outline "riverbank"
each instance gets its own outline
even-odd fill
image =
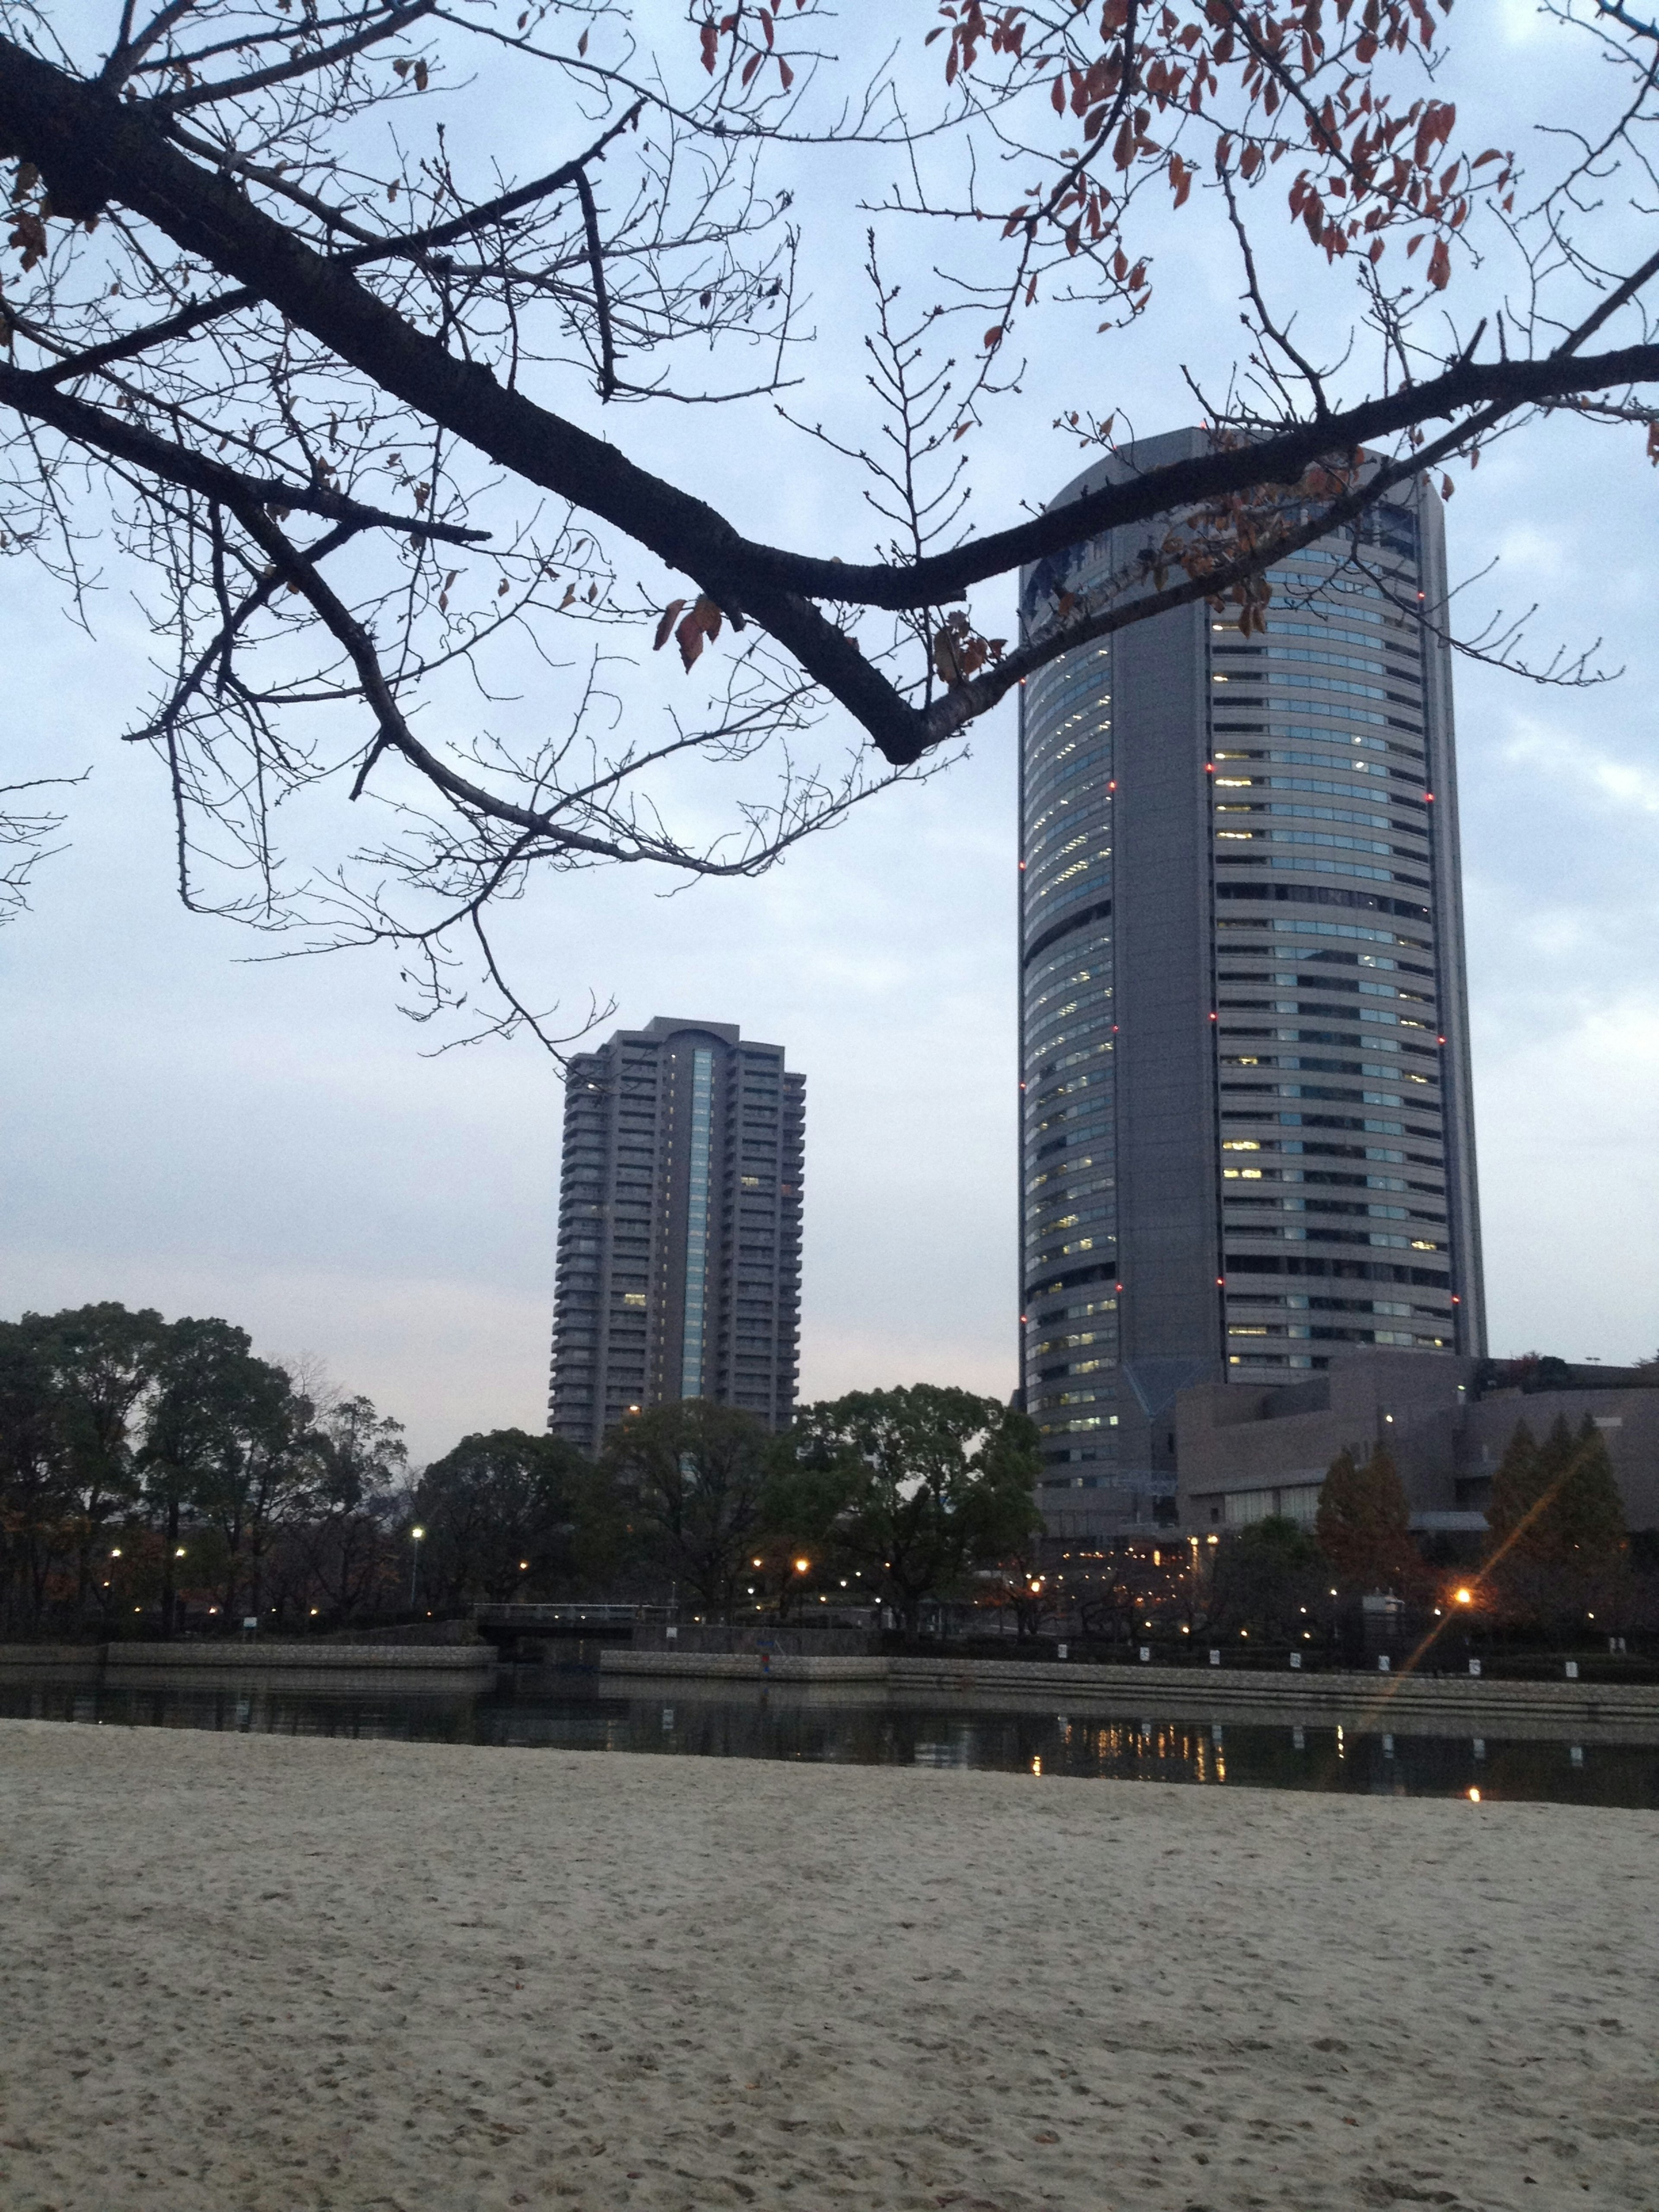
[[[1546,1807],[1273,1796],[1002,1776],[0,1723],[0,2202],[20,2211],[479,2212],[523,2205],[587,2212],[792,2204],[806,2212],[1245,2210],[1337,2212],[1410,2201],[1505,2212],[1648,2212],[1659,2131],[1650,2057],[1659,2032],[1659,1943],[1648,1889],[1659,1815]]]
[[[677,1684],[702,1680],[726,1683],[779,1682],[900,1692],[1012,1697],[1084,1710],[1097,1703],[1121,1711],[1176,1710],[1217,1714],[1254,1708],[1334,1720],[1370,1732],[1415,1727],[1529,1722],[1607,1723],[1659,1731],[1659,1686],[1574,1680],[1500,1680],[1489,1676],[1434,1675],[1403,1669],[1395,1673],[1065,1663],[951,1656],[807,1656],[755,1652],[725,1654],[606,1647],[599,1662],[605,1675]]]
[[[319,1638],[289,1642],[220,1638],[199,1642],[113,1643],[100,1644],[0,1646],[0,1673],[27,1674],[59,1668],[242,1676],[282,1671],[310,1673],[407,1673],[466,1674],[496,1667],[499,1657],[489,1643],[401,1645],[385,1642],[336,1643]]]

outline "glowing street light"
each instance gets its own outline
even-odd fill
[[[1458,1604],[1466,1606],[1472,1603],[1473,1595],[1471,1589],[1467,1587],[1460,1587],[1455,1593],[1455,1601]]]
[[[419,1547],[426,1533],[422,1526],[417,1525],[411,1528],[410,1535],[412,1546],[410,1605],[412,1611],[415,1604],[419,1559]]]
[[[809,1559],[803,1557],[795,1559],[793,1563],[794,1571],[799,1574],[805,1574],[809,1570],[811,1563]]]

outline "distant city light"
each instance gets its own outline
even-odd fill
[[[1468,1587],[1460,1587],[1455,1594],[1456,1602],[1462,1605],[1469,1605],[1472,1601],[1472,1592]]]

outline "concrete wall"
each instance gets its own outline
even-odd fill
[[[1320,1484],[1332,1460],[1345,1448],[1362,1458],[1383,1442],[1394,1456],[1414,1515],[1449,1526],[1446,1516],[1462,1516],[1477,1532],[1493,1473],[1518,1422],[1524,1421],[1540,1440],[1560,1417],[1576,1433],[1588,1414],[1601,1427],[1632,1529],[1659,1529],[1659,1389],[1608,1387],[1532,1392],[1510,1388],[1475,1395],[1476,1360],[1432,1354],[1378,1352],[1334,1358],[1326,1374],[1303,1383],[1267,1389],[1234,1384],[1192,1389],[1181,1394],[1176,1407],[1181,1527],[1194,1533],[1210,1533],[1230,1524],[1243,1498],[1265,1508],[1261,1492],[1304,1490]],[[1280,1510],[1306,1510],[1306,1498],[1287,1502]]]
[[[1580,1389],[1524,1394],[1518,1390],[1492,1393],[1470,1407],[1460,1427],[1455,1471],[1458,1504],[1484,1509],[1492,1476],[1518,1423],[1523,1421],[1540,1441],[1559,1417],[1577,1433],[1588,1413],[1601,1429],[1624,1500],[1627,1525],[1633,1529],[1659,1530],[1659,1389]]]

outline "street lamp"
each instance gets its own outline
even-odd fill
[[[415,1606],[419,1554],[419,1546],[425,1534],[423,1527],[417,1525],[411,1528],[410,1534],[412,1543],[410,1607],[412,1611]]]

